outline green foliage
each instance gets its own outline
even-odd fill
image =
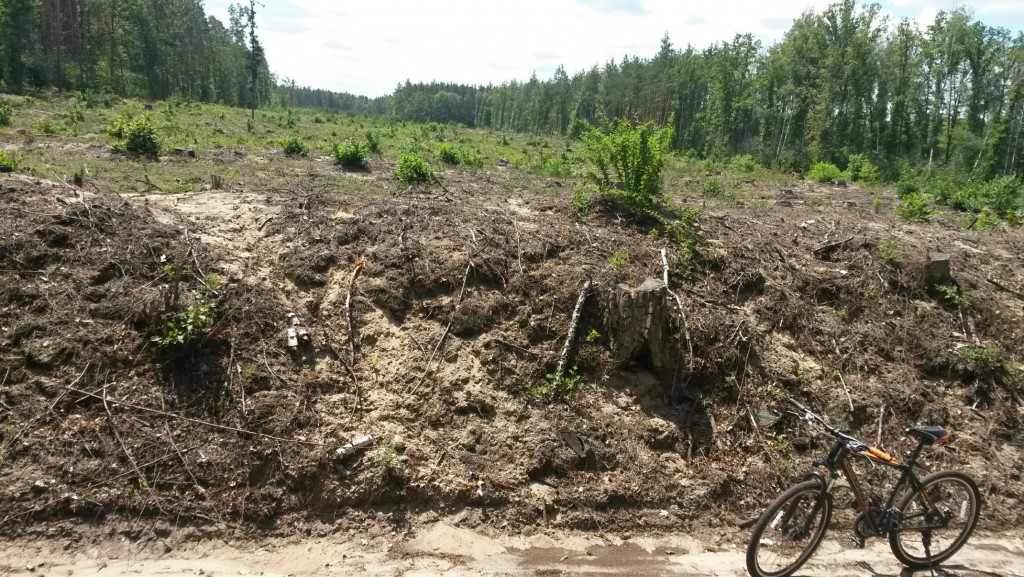
[[[286,156],[307,156],[309,152],[309,147],[301,139],[293,136],[282,141],[283,151]]]
[[[1009,211],[1006,216],[1006,221],[1008,225],[1015,228],[1024,227],[1024,210],[1018,210],[1014,211]]]
[[[858,154],[850,154],[848,160],[847,171],[852,181],[868,184],[876,183],[879,179],[879,171],[878,167],[872,164],[866,155]]]
[[[972,221],[969,229],[978,231],[991,229],[998,227],[1001,222],[1000,218],[986,207]]]
[[[53,135],[58,133],[58,129],[57,127],[50,118],[44,118],[37,123],[36,127],[38,131],[42,134],[49,135]]]
[[[0,148],[0,166],[9,167],[9,171],[13,171],[17,169],[17,164],[15,160],[7,156],[4,151]]]
[[[953,285],[940,285],[935,287],[942,301],[946,304],[958,309],[967,308],[970,304],[965,294],[959,286]]]
[[[624,251],[616,251],[608,260],[609,264],[613,266],[624,266],[628,261],[628,253]]]
[[[730,168],[735,171],[739,172],[748,173],[755,171],[759,165],[752,155],[746,154],[744,155],[738,155],[733,157],[730,162]]]
[[[880,211],[883,205],[881,198],[875,197],[872,201],[871,206],[872,212],[877,213]]]
[[[581,218],[589,214],[591,207],[591,198],[589,193],[583,186],[573,188],[569,201],[569,212],[572,217],[577,218]]]
[[[936,212],[932,207],[931,199],[928,195],[919,193],[912,193],[901,196],[898,205],[894,208],[894,212],[906,220],[913,223],[929,223]]]
[[[382,469],[388,472],[392,471],[396,468],[397,462],[397,451],[394,444],[390,444],[381,451],[379,461]]]
[[[409,154],[399,157],[398,166],[394,176],[400,181],[410,184],[425,183],[432,180],[433,174],[428,164],[416,155]]]
[[[983,346],[981,347],[963,347],[958,350],[961,357],[971,369],[980,371],[998,369],[1002,364],[1001,355],[999,349],[993,346]]]
[[[1004,216],[1011,212],[1024,208],[1024,184],[1013,177],[1003,177],[986,182],[977,182],[957,190],[949,200],[948,204],[955,207],[973,212],[981,212],[988,208],[997,217]]]
[[[166,324],[163,335],[154,339],[159,346],[170,349],[187,349],[198,343],[216,323],[220,311],[214,302],[200,301],[191,305],[184,310],[175,314]]]
[[[545,382],[528,384],[524,387],[524,391],[527,395],[549,401],[553,401],[572,397],[581,389],[584,383],[584,377],[578,373],[577,367],[572,367],[568,372],[560,376],[554,373],[546,375]]]
[[[368,155],[368,151],[361,143],[348,139],[343,143],[334,145],[333,154],[335,164],[340,165],[345,168],[349,169],[353,169],[361,167],[365,165]]]
[[[600,339],[600,334],[595,328],[591,328],[584,340],[588,343],[593,343]]]
[[[621,119],[616,123],[612,123],[603,130],[593,129],[586,135],[584,157],[595,167],[587,176],[598,185],[603,195],[614,200],[634,216],[651,215],[655,210],[655,203],[660,199],[661,175],[663,164],[662,154],[671,141],[673,130],[670,126],[660,128],[652,122],[636,125],[625,119]]]
[[[890,263],[895,264],[901,262],[902,257],[897,241],[890,239],[880,242],[878,248],[880,256]]]
[[[725,196],[725,188],[720,179],[715,176],[710,176],[703,181],[702,188],[704,194],[713,197],[720,197]]]
[[[107,134],[119,141],[111,147],[114,151],[136,156],[156,157],[159,153],[160,145],[150,117],[148,113],[139,118],[134,118],[129,115],[119,115],[107,129]]]
[[[9,105],[0,103],[0,127],[4,127],[11,126],[13,122],[13,108]]]
[[[677,264],[677,269],[683,278],[691,280],[696,276],[699,247],[705,243],[705,239],[700,235],[698,221],[701,214],[701,209],[682,209],[678,222],[666,222],[663,227],[665,232],[665,237],[671,241],[677,246],[679,253]]]
[[[440,145],[438,152],[438,159],[442,162],[449,165],[455,165],[459,164],[462,156],[461,151],[456,147],[450,144],[445,143]]]
[[[922,191],[922,183],[920,177],[913,171],[907,170],[902,173],[897,184],[897,193],[899,197],[901,197],[918,194]]]
[[[817,182],[824,183],[831,182],[838,179],[841,175],[842,171],[832,163],[822,161],[814,165],[808,174],[808,178]]]
[[[381,153],[381,148],[380,141],[378,137],[375,132],[371,131],[366,131],[365,136],[367,143],[367,151],[371,154],[377,155]]]

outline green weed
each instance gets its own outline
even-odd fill
[[[824,183],[831,182],[841,177],[842,171],[832,163],[822,161],[814,165],[808,174],[808,178],[817,182]]]
[[[395,173],[395,177],[399,180],[408,184],[424,183],[428,182],[433,178],[433,174],[429,166],[426,162],[417,156],[409,154],[400,157],[398,163],[398,168]]]

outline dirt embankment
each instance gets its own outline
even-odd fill
[[[1021,379],[1011,360],[1024,357],[1024,235],[1019,231],[972,232],[904,224],[841,201],[854,191],[836,191],[836,208],[814,209],[798,202],[802,189],[764,190],[756,208],[707,208],[699,220],[697,257],[685,263],[658,223],[638,228],[602,211],[576,222],[567,215],[565,191],[548,196],[488,188],[452,177],[445,192],[408,191],[398,195],[356,196],[231,190],[126,199],[18,177],[3,177],[0,181],[0,384],[0,511],[4,532],[71,535],[98,521],[130,538],[180,525],[199,536],[240,529],[321,535],[340,531],[371,536],[443,516],[464,527],[531,532],[545,526],[599,531],[673,531],[729,525],[752,515],[824,450],[823,443],[772,411],[787,394],[799,397],[892,452],[910,448],[899,432],[910,423],[947,424],[957,441],[927,453],[927,467],[966,469],[981,482],[986,499],[984,524],[992,530],[1022,523]],[[618,285],[661,279],[664,247],[683,310],[661,292],[659,332],[623,354],[612,309]],[[543,392],[561,354],[573,310],[586,279],[593,287],[583,304],[572,357],[585,386],[571,399],[549,401]],[[169,324],[206,303],[216,321],[202,339],[187,347],[159,346]],[[924,273],[929,251],[951,254],[953,282],[945,292],[927,291]],[[332,458],[334,448],[369,433],[374,445],[343,461]],[[310,338],[287,347],[292,313]],[[577,439],[593,451],[580,457],[569,445]],[[879,471],[866,471],[868,480],[887,480]]]

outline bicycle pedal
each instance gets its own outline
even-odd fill
[[[865,546],[865,539],[860,537],[856,535],[851,535],[850,540],[855,547],[862,550]]]

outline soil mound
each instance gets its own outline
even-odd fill
[[[604,211],[579,221],[568,217],[563,196],[489,194],[454,184],[443,195],[412,191],[390,196],[221,192],[131,198],[83,192],[53,183],[7,176],[0,179],[0,513],[5,533],[75,528],[79,523],[147,517],[212,533],[230,527],[327,533],[344,526],[373,528],[450,515],[463,526],[676,530],[735,522],[753,515],[827,447],[778,411],[781,398],[797,396],[891,453],[910,448],[901,428],[917,423],[949,425],[956,442],[926,453],[926,467],[967,469],[984,487],[986,527],[1020,526],[1022,515],[1022,358],[1024,354],[1024,236],[1020,231],[972,232],[901,224],[866,210],[732,207],[704,212],[693,231],[697,250],[690,258],[659,223],[638,227]],[[950,255],[950,283],[929,283],[926,273],[936,253]],[[553,379],[578,302],[582,303],[563,379]],[[334,450],[367,434],[371,445],[339,459]],[[663,249],[677,300],[663,289]],[[881,471],[865,470],[869,480],[894,482]],[[625,323],[624,314],[648,321]]]

